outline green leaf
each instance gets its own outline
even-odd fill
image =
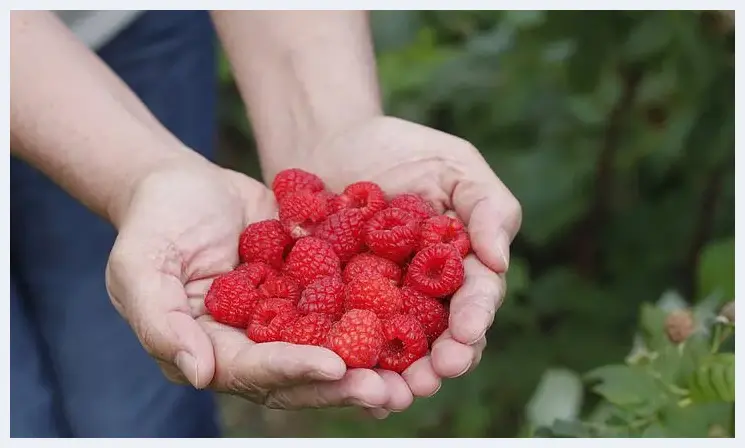
[[[646,428],[642,433],[641,436],[645,438],[664,438],[668,437],[665,428],[662,424],[658,423],[653,423]]]
[[[536,427],[552,425],[556,420],[574,420],[578,415],[582,404],[583,394],[583,386],[579,375],[569,370],[556,368],[547,370],[543,375],[532,397],[526,407],[526,413],[529,422]]]
[[[672,344],[666,336],[664,323],[667,315],[666,311],[650,303],[646,303],[642,305],[640,313],[640,329],[642,337],[650,351],[659,351]]]
[[[640,21],[631,32],[623,46],[623,55],[629,60],[634,62],[651,58],[664,51],[667,46],[671,44],[673,35],[670,27],[664,25],[659,13],[646,13],[644,19]]]
[[[735,358],[734,353],[718,353],[705,360],[692,375],[689,381],[690,395],[691,399],[697,402],[721,401],[729,403],[734,403],[735,397]]]
[[[733,299],[735,296],[735,240],[733,238],[714,242],[707,245],[701,254],[699,263],[698,274],[698,282],[699,288],[697,296],[700,299],[704,298],[713,294],[717,294],[724,301]]]
[[[577,421],[572,421],[558,420],[553,423],[550,428],[551,432],[554,437],[573,438],[585,438],[590,437],[590,433],[582,423]]]
[[[611,403],[623,407],[627,407],[646,412],[646,405],[657,405],[660,401],[660,396],[664,397],[664,392],[656,381],[644,369],[623,365],[609,365],[594,370],[586,374],[586,380],[601,382],[593,387],[593,391],[602,396]]]

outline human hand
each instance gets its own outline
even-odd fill
[[[465,259],[466,279],[464,285],[451,300],[449,329],[432,345],[431,354],[412,364],[402,375],[414,396],[430,396],[439,389],[441,378],[450,378],[462,375],[476,366],[486,345],[485,334],[492,322],[506,290],[504,274],[509,264],[509,247],[521,224],[521,209],[517,200],[499,180],[477,150],[465,140],[420,125],[389,117],[376,117],[344,132],[323,140],[306,152],[301,151],[288,161],[280,161],[276,156],[271,158],[275,166],[265,166],[265,178],[270,179],[281,169],[295,166],[318,174],[331,190],[338,192],[351,182],[369,180],[377,183],[390,195],[407,192],[419,194],[428,199],[442,212],[448,210],[455,211],[468,227],[474,254]],[[379,417],[387,416],[384,406],[374,413]]]
[[[293,408],[356,405],[374,409],[393,400],[393,406],[407,406],[411,399],[402,380],[394,400],[390,396],[389,385],[382,376],[370,370],[346,369],[344,363],[336,354],[324,348],[280,343],[255,344],[247,338],[245,332],[216,322],[205,312],[203,297],[215,277],[232,269],[238,262],[237,247],[239,234],[248,223],[274,217],[277,210],[273,196],[262,184],[241,174],[215,166],[203,159],[196,157],[187,161],[170,162],[152,171],[135,185],[117,227],[119,231],[106,271],[107,287],[115,308],[129,322],[146,350],[157,360],[165,374],[173,381],[190,383],[198,388],[208,388],[237,395],[272,408]]]

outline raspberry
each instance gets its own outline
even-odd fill
[[[438,215],[432,204],[418,195],[409,193],[406,193],[395,196],[388,205],[392,208],[397,208],[408,211],[418,220],[423,220]]]
[[[400,209],[390,208],[381,211],[374,215],[366,224],[364,230],[365,242],[373,253],[396,262],[401,262],[407,258],[415,248],[418,231],[418,223],[411,213]]]
[[[292,238],[286,232],[278,220],[266,220],[250,224],[245,228],[240,237],[239,244],[239,255],[242,262],[262,261],[267,263],[276,268],[280,267],[283,261],[283,258],[293,242]]]
[[[348,283],[358,276],[369,273],[377,273],[391,280],[392,283],[396,285],[400,282],[402,275],[402,271],[400,267],[392,261],[370,253],[362,253],[351,258],[343,270],[343,280]]]
[[[247,330],[247,336],[256,343],[271,342],[280,340],[281,331],[296,320],[299,316],[291,301],[283,299],[266,299],[257,304],[251,317]]]
[[[234,270],[216,278],[211,285],[204,299],[205,306],[208,311],[215,321],[238,328],[245,328],[255,306],[259,299],[248,280],[246,272],[239,270]]]
[[[346,187],[343,192],[332,199],[330,205],[331,209],[334,211],[351,208],[359,210],[362,214],[364,220],[368,219],[378,212],[386,208],[386,203],[385,196],[381,188],[376,183],[365,181],[350,184]]]
[[[278,202],[281,202],[288,193],[303,191],[307,191],[312,193],[319,192],[325,189],[323,181],[317,176],[313,174],[297,168],[291,168],[279,172],[275,177],[272,184],[272,189]]]
[[[343,359],[349,368],[373,368],[377,363],[384,340],[381,322],[373,312],[366,310],[351,310],[343,315],[341,319],[332,326],[324,346],[333,351]]]
[[[358,309],[369,310],[373,312],[381,319],[385,319],[400,312],[403,306],[403,302],[400,291],[396,286],[392,285],[388,279],[379,274],[372,273],[354,278],[345,286],[345,310]]]
[[[429,344],[433,343],[448,327],[449,312],[446,306],[437,299],[427,296],[409,287],[404,286],[401,290],[403,301],[403,312],[417,319],[425,333]]]
[[[682,310],[676,310],[667,315],[664,324],[665,331],[670,341],[678,345],[688,339],[695,330],[696,323],[692,312],[686,308]]]
[[[422,357],[426,354],[428,347],[426,336],[420,324],[414,317],[403,314],[399,314],[392,317],[388,320],[383,321],[382,326],[385,340],[379,358],[379,366],[383,369],[390,370],[399,373],[403,372],[407,368],[415,361]]]
[[[286,274],[298,282],[303,288],[318,279],[328,276],[341,276],[341,270],[340,261],[330,244],[318,238],[312,237],[308,237],[298,240],[288,255],[283,269]]]
[[[296,304],[300,298],[301,292],[301,287],[296,281],[289,277],[279,274],[272,274],[259,286],[258,291],[262,298],[277,298],[289,300]]]
[[[464,269],[463,262],[458,251],[453,245],[438,243],[419,251],[410,262],[405,280],[405,284],[424,294],[434,297],[445,297],[456,291],[462,284],[464,280]]]
[[[286,342],[301,345],[311,345],[320,346],[325,342],[332,325],[332,321],[330,317],[326,315],[318,313],[311,313],[301,317],[290,324],[281,331],[280,339]]]
[[[465,257],[468,253],[470,249],[470,240],[466,228],[459,219],[445,215],[440,215],[428,219],[423,222],[420,227],[419,246],[420,250],[438,243],[443,243],[452,244],[459,252],[461,257]]]
[[[312,313],[321,313],[329,316],[335,321],[339,319],[344,312],[345,292],[345,288],[343,283],[339,277],[333,276],[319,279],[309,285],[302,293],[300,300],[297,305],[298,311],[305,314]]]
[[[324,195],[312,193],[308,191],[300,191],[287,194],[279,205],[279,220],[285,230],[292,238],[297,239],[313,234],[317,226],[328,216],[327,207],[327,200]]]
[[[252,289],[256,289],[273,276],[277,275],[277,271],[265,262],[252,262],[248,263],[244,263],[237,266],[233,271],[242,272],[247,283]]]
[[[361,251],[364,245],[362,238],[362,231],[364,224],[363,214],[357,209],[344,209],[331,215],[317,227],[314,236],[322,239],[328,242],[337,254],[342,262],[345,262],[353,256]]]

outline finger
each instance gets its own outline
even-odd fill
[[[337,407],[348,406],[358,406],[364,408],[381,408],[389,401],[389,395],[385,380],[375,371],[368,369],[349,369],[341,380],[329,382],[317,382],[274,390],[269,395],[265,403],[269,408],[288,409]]]
[[[501,303],[506,287],[503,276],[498,275],[483,264],[475,256],[469,256],[464,260],[465,280],[462,286],[451,299],[449,325],[453,339],[464,344],[472,344],[481,339],[493,322],[496,311]]]
[[[412,392],[406,382],[401,375],[391,371],[380,369],[374,369],[384,381],[389,395],[387,403],[383,407],[384,409],[395,412],[400,412],[408,408],[413,402],[414,396],[413,398]]]
[[[435,373],[430,354],[415,362],[402,373],[402,377],[407,383],[410,390],[415,397],[428,397],[433,395],[441,388],[441,381],[439,375]]]
[[[226,366],[227,375],[224,381],[229,390],[235,393],[246,393],[253,394],[258,390],[269,390],[279,388],[283,388],[315,381],[334,381],[342,378],[347,370],[345,364],[336,354],[329,350],[321,347],[296,345],[282,342],[272,342],[259,344],[248,344],[235,356],[224,359],[218,359],[218,364]],[[242,331],[238,337],[246,338]]]
[[[112,301],[129,322],[143,346],[153,357],[165,364],[174,364],[194,387],[203,388],[210,382],[214,374],[214,355],[211,340],[191,316],[183,286],[179,279],[173,276],[159,272],[155,269],[147,269],[147,264],[140,263],[134,258],[114,249],[112,253],[106,273],[107,277],[107,285]],[[171,373],[171,377],[178,376]]]
[[[484,337],[471,346],[474,350],[473,351],[473,360],[471,365],[466,373],[470,373],[479,365],[483,355],[485,349],[487,344],[486,338]]]
[[[453,208],[464,221],[468,227],[473,250],[483,263],[496,272],[503,272],[507,270],[509,263],[509,247],[521,224],[522,214],[520,205],[517,200],[493,173],[488,173],[488,181],[478,180],[461,180],[455,185],[451,199]]]
[[[446,378],[453,378],[461,376],[467,372],[472,366],[474,358],[474,347],[457,342],[451,337],[449,329],[433,343],[431,353],[432,365],[435,373],[441,377]]]

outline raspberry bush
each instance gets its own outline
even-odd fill
[[[427,353],[432,343],[447,329],[449,300],[464,282],[463,258],[471,251],[467,229],[457,217],[438,215],[433,205],[418,195],[406,194],[388,198],[379,186],[370,181],[355,182],[337,194],[327,191],[322,179],[311,173],[294,168],[279,172],[272,183],[279,210],[277,218],[249,224],[238,238],[240,264],[232,271],[217,278],[205,297],[205,307],[216,321],[245,330],[248,338],[258,343],[278,341],[327,347],[339,355],[350,368],[382,368],[400,373]]]

